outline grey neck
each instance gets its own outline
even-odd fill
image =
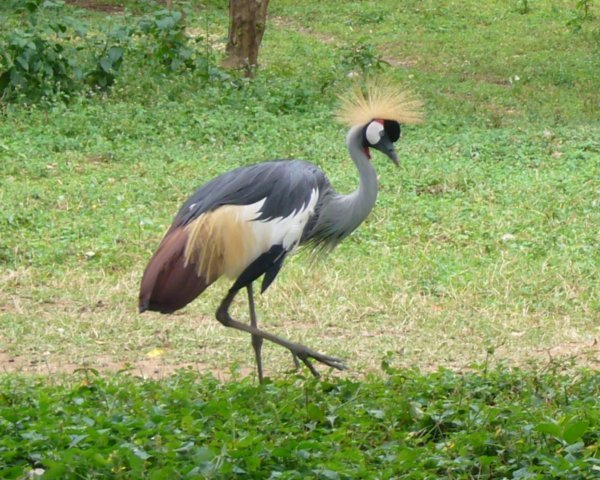
[[[331,228],[335,230],[340,239],[348,235],[360,225],[372,210],[376,200],[378,188],[377,176],[368,155],[364,150],[362,144],[362,126],[356,126],[351,128],[347,135],[346,142],[349,152],[359,172],[360,183],[358,188],[352,193],[348,195],[337,195],[332,198],[324,213],[329,217]]]
[[[347,135],[346,142],[350,155],[354,162],[359,172],[360,183],[358,189],[348,196],[359,225],[368,215],[374,206],[377,197],[378,189],[377,175],[368,154],[364,149],[362,143],[362,126],[356,126],[351,128]]]

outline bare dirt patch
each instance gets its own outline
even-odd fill
[[[550,362],[558,362],[571,361],[580,366],[587,366],[593,368],[600,368],[600,341],[596,338],[590,343],[567,342],[550,348],[533,350],[532,355],[533,359],[546,357]]]
[[[73,5],[78,7],[83,8],[90,10],[116,14],[122,14],[124,11],[124,7],[120,5],[116,5],[111,3],[106,3],[101,1],[91,0],[67,0],[67,4]]]
[[[224,381],[232,378],[232,372],[215,368],[215,364],[200,362],[172,362],[164,358],[150,358],[140,359],[130,362],[115,360],[105,355],[99,356],[80,363],[73,362],[59,355],[44,355],[32,357],[16,356],[0,351],[0,373],[39,375],[72,374],[83,371],[96,371],[104,374],[123,373],[147,379],[163,379],[181,370],[191,370],[201,373],[211,372],[217,379]],[[596,339],[591,343],[570,342],[545,349],[536,349],[509,363],[521,367],[529,365],[544,366],[560,365],[565,368],[578,368],[585,367],[595,369],[600,368],[600,342]],[[423,372],[432,372],[442,367],[458,371],[470,370],[469,366],[461,362],[452,362],[444,364],[425,363],[420,366]],[[236,372],[236,376],[246,377],[255,373],[254,366],[250,364],[240,367]],[[489,360],[492,365],[499,362],[505,364],[502,354],[498,351],[498,355]],[[363,376],[358,372],[346,372],[351,376]],[[363,373],[378,373],[371,368],[367,368]]]
[[[333,44],[336,42],[336,38],[330,35],[325,34],[315,31],[303,26],[297,24],[281,16],[273,17],[269,19],[271,23],[278,27],[288,29],[304,35],[310,36],[315,38],[327,44]]]
[[[63,374],[70,375],[80,371],[96,371],[102,373],[124,373],[147,379],[164,379],[179,370],[191,370],[201,373],[211,372],[217,379],[226,380],[231,377],[231,373],[212,368],[207,363],[193,362],[167,363],[164,359],[158,358],[143,359],[132,362],[117,361],[105,356],[97,357],[81,364],[72,362],[60,356],[46,355],[35,357],[13,356],[0,351],[0,373],[16,373],[30,375],[48,375]],[[246,376],[252,373],[253,369],[246,367],[240,369],[237,373],[241,376]]]

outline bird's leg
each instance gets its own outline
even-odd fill
[[[313,359],[319,362],[342,371],[346,368],[342,360],[319,353],[303,345],[292,342],[281,338],[268,332],[264,331],[253,325],[247,325],[233,319],[229,314],[228,310],[235,296],[239,290],[232,288],[224,298],[216,312],[216,318],[225,326],[244,331],[282,346],[291,351],[292,355],[301,360],[309,369],[314,376],[318,377],[319,375],[309,359]]]
[[[258,377],[260,383],[262,384],[264,379],[263,374],[261,351],[263,342],[263,338],[259,336],[252,334],[252,345],[254,349],[256,361]],[[246,288],[247,288],[249,306],[250,318],[250,323],[252,327],[257,328],[257,321],[254,302],[253,293],[252,283],[249,283]]]

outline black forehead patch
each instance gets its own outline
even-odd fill
[[[397,121],[391,120],[384,120],[384,129],[388,137],[392,142],[396,142],[400,138],[401,130],[400,125]]]

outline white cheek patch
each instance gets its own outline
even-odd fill
[[[382,136],[382,132],[384,131],[384,126],[380,123],[376,121],[372,121],[367,127],[365,135],[368,142],[372,145],[376,145],[380,140]]]

